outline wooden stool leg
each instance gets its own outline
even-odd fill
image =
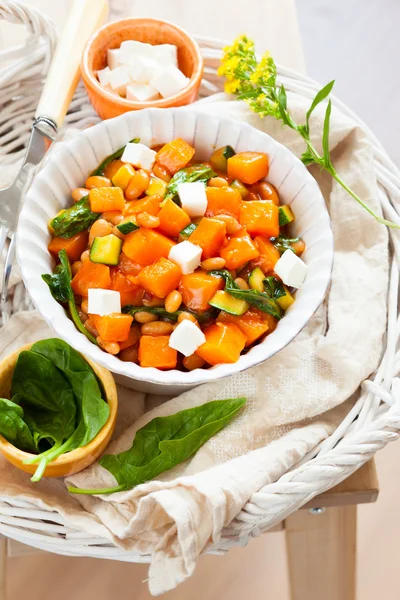
[[[300,510],[285,520],[285,526],[291,594],[291,600],[355,600],[356,539],[357,506],[330,507],[319,514],[313,514],[308,510]]]
[[[7,539],[0,535],[0,600],[6,600],[6,573],[7,551]]]

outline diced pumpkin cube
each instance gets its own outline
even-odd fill
[[[112,182],[114,186],[119,187],[125,192],[125,191],[129,184],[132,178],[135,174],[135,169],[128,163],[124,163],[118,170],[112,178]]]
[[[128,338],[124,341],[119,342],[120,349],[123,350],[123,349],[131,347],[137,344],[139,340],[141,335],[141,331],[140,326],[138,323],[133,323],[130,329],[129,333]]]
[[[156,159],[158,163],[172,174],[174,174],[182,168],[186,166],[193,157],[195,153],[195,149],[182,139],[178,138],[164,145],[159,151]]]
[[[139,263],[135,262],[130,259],[122,252],[121,251],[118,268],[124,275],[131,275],[136,276],[141,271],[142,267]]]
[[[250,345],[268,331],[269,327],[268,321],[266,317],[266,314],[254,308],[250,308],[246,313],[240,316],[236,316],[225,312],[221,312],[218,317],[218,322],[229,323],[235,324],[242,332],[246,337],[246,346]]]
[[[162,198],[165,195],[167,187],[167,183],[163,180],[157,177],[152,177],[151,176],[149,185],[146,191],[146,195],[160,195]]]
[[[113,313],[104,316],[94,315],[90,315],[90,318],[102,339],[107,342],[122,342],[128,339],[133,320],[133,316],[119,313]]]
[[[224,222],[214,219],[204,217],[200,222],[194,232],[189,236],[188,241],[196,245],[201,247],[203,251],[202,258],[205,259],[218,255],[221,248],[225,241],[226,227]]]
[[[236,154],[228,159],[228,176],[233,179],[237,179],[246,184],[253,184],[267,176],[269,168],[269,162],[267,154],[256,152],[242,152],[237,154]]]
[[[144,288],[140,285],[135,285],[129,278],[129,276],[125,275],[119,270],[115,269],[112,273],[111,278],[112,282],[111,289],[120,292],[121,302],[121,306],[131,305],[136,306],[141,306],[144,293]]]
[[[242,232],[238,237],[231,237],[227,245],[221,250],[220,255],[226,262],[226,267],[229,269],[237,269],[249,261],[259,256],[259,252],[253,242],[250,236]]]
[[[152,264],[161,257],[167,258],[171,249],[176,243],[165,236],[151,229],[142,228],[127,235],[123,247],[123,251],[125,255],[133,261],[138,263],[144,266]]]
[[[160,202],[162,201],[162,197],[158,195],[153,195],[144,198],[140,200],[134,200],[127,203],[123,212],[124,216],[129,216],[145,212],[153,216],[157,216],[160,210]]]
[[[197,349],[196,354],[208,363],[212,365],[227,363],[234,363],[238,361],[241,353],[245,346],[246,342],[246,336],[234,323],[226,323],[218,322],[205,328],[204,333],[207,341]]]
[[[89,199],[91,210],[96,213],[101,213],[111,211],[122,211],[125,206],[125,201],[122,189],[118,187],[103,187],[99,188],[94,188],[89,191]]]
[[[188,214],[180,207],[169,198],[162,207],[157,216],[160,220],[159,230],[163,233],[171,237],[178,237],[180,233],[186,226],[190,224],[191,220]]]
[[[70,261],[74,262],[78,260],[83,252],[86,250],[88,242],[88,231],[83,231],[78,233],[70,238],[54,237],[49,244],[48,249],[51,254],[56,258],[58,258],[58,253],[63,249],[65,250]]]
[[[169,347],[169,336],[160,336],[142,335],[140,339],[138,356],[140,365],[142,367],[152,367],[160,369],[175,369],[177,362],[177,351],[174,349]]]
[[[74,277],[71,283],[74,294],[86,297],[88,296],[88,289],[94,288],[107,289],[111,289],[111,284],[110,267],[102,264],[93,263],[89,260],[84,261]]]
[[[214,277],[203,271],[196,271],[196,272],[182,276],[179,290],[182,296],[183,304],[189,309],[196,312],[203,312],[210,308],[209,302],[218,290],[224,288],[224,281],[219,277]]]
[[[220,214],[227,214],[235,217],[236,219],[239,215],[239,210],[242,203],[242,197],[239,191],[231,187],[210,187],[206,187],[207,203],[206,217],[211,217]]]
[[[121,159],[116,159],[107,165],[104,170],[104,176],[108,178],[108,179],[112,179],[112,178],[125,163],[120,160]]]
[[[252,235],[264,235],[270,237],[275,237],[279,235],[279,209],[271,200],[261,200],[259,201],[249,201],[243,202],[240,208],[240,215],[239,220],[241,225],[245,227],[248,233]]]
[[[265,275],[273,271],[275,265],[280,258],[280,254],[277,248],[272,244],[268,238],[262,236],[258,236],[254,238],[254,243],[259,252],[259,256],[252,260],[252,264],[261,268]]]
[[[159,298],[164,298],[172,291],[178,287],[181,277],[181,271],[177,265],[165,258],[159,258],[154,264],[146,266],[139,274],[138,278],[145,290],[150,293]]]

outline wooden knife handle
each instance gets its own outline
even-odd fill
[[[61,126],[80,78],[80,63],[84,47],[88,39],[105,20],[108,8],[106,0],[74,0],[73,4],[64,27],[55,52],[38,106],[35,117],[46,117],[54,121],[57,127]]]

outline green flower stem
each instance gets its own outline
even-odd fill
[[[112,488],[92,489],[88,489],[78,488],[70,486],[68,487],[68,491],[73,494],[90,495],[98,495],[116,493],[116,492],[125,491],[127,488],[125,484],[120,485]]]

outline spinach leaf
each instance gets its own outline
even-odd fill
[[[240,289],[233,279],[228,270],[215,270],[208,273],[215,276],[223,277],[225,281],[225,291],[232,295],[235,298],[246,301],[247,303],[272,316],[279,320],[282,316],[282,310],[273,298],[269,297],[266,293],[262,293],[252,289],[244,290]]]
[[[277,299],[286,295],[284,287],[281,281],[272,276],[269,276],[263,280],[264,285],[266,292],[273,300],[277,300]]]
[[[176,201],[178,193],[178,185],[182,183],[197,182],[206,182],[217,174],[212,169],[212,168],[204,164],[197,164],[179,170],[171,179],[167,187],[167,194],[162,204],[163,204],[169,199]]]
[[[64,453],[86,445],[97,435],[108,419],[110,409],[107,403],[103,400],[101,390],[95,374],[90,366],[79,353],[62,340],[55,338],[34,343],[30,351],[53,362],[56,368],[63,373],[70,385],[74,394],[77,408],[77,427],[61,446],[51,448],[45,455],[47,463]],[[41,455],[25,461],[31,465],[41,461]]]
[[[82,231],[88,228],[100,217],[100,213],[95,213],[91,211],[87,195],[75,204],[58,215],[50,222],[50,226],[53,231],[55,236],[65,238],[70,238]]]
[[[70,437],[76,428],[76,406],[73,392],[70,385],[53,363],[45,357],[31,351],[22,351],[19,356],[14,371],[11,389],[12,396],[18,395],[19,404],[22,404],[24,411],[24,420],[31,431],[36,448],[41,448],[40,443],[45,440],[47,446],[60,447],[64,441]]]
[[[162,307],[144,306],[139,306],[127,305],[122,308],[122,312],[126,314],[133,316],[138,312],[148,312],[171,321],[176,322],[180,314],[184,312],[188,312],[193,315],[197,319],[199,323],[204,323],[209,321],[215,317],[216,313],[214,309],[209,310],[202,313],[197,313],[188,309],[182,310],[178,310],[172,313],[168,312]]]
[[[0,434],[4,436],[5,439],[18,448],[27,452],[36,453],[38,449],[35,443],[30,430],[24,420],[24,412],[21,406],[11,400],[0,398]]]
[[[105,158],[102,162],[91,174],[91,176],[104,176],[104,172],[107,166],[112,162],[120,158],[124,152],[125,146],[122,147],[115,152]],[[128,143],[140,143],[140,138],[134,138]]]
[[[81,321],[76,305],[75,299],[71,285],[72,275],[69,259],[65,250],[64,249],[59,252],[60,265],[56,269],[53,275],[43,273],[42,278],[47,284],[54,299],[59,302],[64,304],[68,304],[69,311],[72,319],[77,329],[87,337],[92,343],[97,344],[96,338],[88,332]]]
[[[223,428],[238,412],[246,402],[246,398],[237,398],[210,402],[199,406],[181,411],[173,415],[155,418],[137,432],[130,449],[117,455],[105,455],[99,460],[100,464],[112,474],[118,482],[117,487],[93,490],[68,487],[70,493],[89,494],[106,494],[126,490],[145,482],[170,469],[191,457],[207,440]]]
[[[274,237],[270,238],[271,243],[278,249],[281,254],[282,254],[287,250],[289,249],[295,252],[291,244],[299,241],[300,238],[289,238],[285,235],[281,233],[278,237]]]

